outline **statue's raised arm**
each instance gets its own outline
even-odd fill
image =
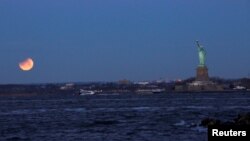
[[[201,48],[201,47],[198,40],[196,40],[197,47],[200,48]]]
[[[200,45],[198,40],[196,40],[196,42],[198,49],[199,62],[199,66],[204,67],[205,67],[206,53],[204,48]]]

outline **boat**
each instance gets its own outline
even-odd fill
[[[164,93],[165,91],[165,89],[153,89],[152,92],[153,93],[155,94],[160,93]]]
[[[81,89],[80,88],[79,95],[94,95],[96,93],[94,91]]]
[[[232,89],[236,90],[247,90],[247,88],[243,86],[236,86],[236,87]]]

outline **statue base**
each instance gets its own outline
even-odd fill
[[[194,82],[188,84],[188,91],[222,91],[223,89],[224,88],[220,85],[217,85],[217,84],[209,80],[208,69],[206,66],[198,66],[196,70],[196,77],[195,81],[192,81]]]
[[[196,81],[209,81],[208,68],[205,66],[198,66],[196,70]]]
[[[196,92],[207,91],[207,92],[210,91],[223,91],[223,86],[210,81],[195,81],[193,82],[188,84],[187,90],[190,91]]]
[[[186,84],[188,85],[183,86],[179,85],[175,86],[175,91],[179,91],[197,92],[213,92],[222,91],[224,90],[223,85],[220,85],[209,80],[208,69],[206,66],[198,66],[196,70],[196,78],[193,82],[189,83]]]

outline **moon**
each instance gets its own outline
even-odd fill
[[[32,58],[28,58],[19,63],[19,66],[22,71],[30,71],[34,66],[34,60],[33,62]]]

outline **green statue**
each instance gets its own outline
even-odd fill
[[[206,53],[205,49],[200,45],[198,41],[196,41],[198,49],[199,62],[199,66],[204,67],[205,67]]]

